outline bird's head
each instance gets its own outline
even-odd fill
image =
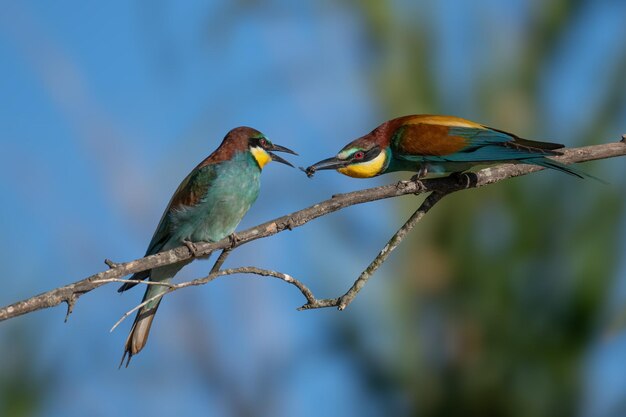
[[[252,134],[248,139],[248,148],[253,157],[261,169],[270,161],[274,161],[294,167],[291,163],[272,152],[284,152],[297,155],[297,153],[285,147],[275,144],[274,144],[261,133],[257,132],[256,134]]]
[[[308,167],[305,172],[310,178],[318,170],[324,170],[333,169],[347,176],[358,178],[370,178],[384,173],[389,165],[390,159],[390,149],[388,145],[380,140],[380,133],[377,129],[372,132],[348,144],[335,156],[318,162]]]
[[[297,155],[297,153],[285,147],[274,144],[262,133],[255,129],[243,126],[235,128],[228,132],[218,149],[200,164],[199,166],[231,160],[237,153],[249,152],[261,170],[268,162],[273,160],[293,167],[293,165],[273,152],[284,152]]]
[[[285,152],[297,155],[294,151],[282,146],[274,144],[261,133],[253,128],[242,126],[233,129],[229,131],[218,148],[196,167],[201,168],[207,165],[226,162],[231,160],[239,155],[248,153],[256,163],[261,170],[269,161],[273,160],[293,167],[293,165],[273,152]]]

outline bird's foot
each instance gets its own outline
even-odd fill
[[[461,172],[463,171],[457,171],[459,172],[454,172],[449,175],[449,177],[454,179],[457,183],[462,184],[464,188],[468,188],[471,186],[472,182],[471,173]]]
[[[411,177],[409,182],[412,182],[417,183],[417,191],[413,194],[418,195],[422,193],[424,189],[424,184],[422,183],[422,179],[424,179],[428,173],[428,169],[425,165],[421,165],[416,174]]]
[[[196,243],[193,242],[189,240],[184,240],[183,239],[182,244],[187,247],[193,257],[198,257],[199,253]]]
[[[238,243],[241,239],[233,232],[233,233],[229,235],[230,245],[229,249],[233,249]]]
[[[426,177],[428,173],[428,168],[424,165],[422,165],[418,170],[416,174],[415,175],[411,177],[411,181],[418,181]]]

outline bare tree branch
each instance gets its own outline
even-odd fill
[[[385,261],[394,249],[398,247],[404,238],[432,207],[450,192],[433,191],[424,201],[420,206],[396,233],[392,237],[375,258],[360,275],[349,290],[345,294],[338,298],[317,300],[312,301],[307,297],[307,304],[303,305],[300,310],[330,307],[338,307],[339,310],[343,310],[351,303],[358,293],[365,285],[369,279],[374,273]]]
[[[539,171],[544,169],[535,165],[515,164],[501,164],[469,174],[421,180],[401,181],[396,183],[338,195],[314,205],[237,233],[237,238],[228,237],[214,243],[195,243],[195,255],[188,247],[183,246],[143,258],[124,263],[116,263],[106,260],[110,268],[79,281],[49,291],[16,303],[0,308],[0,321],[42,309],[66,303],[70,314],[76,301],[80,296],[101,286],[130,274],[186,260],[195,257],[205,257],[217,250],[232,249],[257,239],[263,238],[301,226],[317,218],[353,205],[404,195],[437,192],[443,195],[464,189],[481,187],[507,179]],[[626,134],[621,142],[567,149],[562,150],[564,154],[553,159],[565,163],[571,163],[602,159],[626,155]],[[379,254],[380,259],[375,259],[359,278],[351,290],[339,299],[317,300],[311,295],[303,309],[333,306],[347,306],[367,279],[387,257]],[[390,248],[400,241],[405,233],[399,236],[401,229],[388,244]],[[217,271],[221,265],[219,257],[212,271]],[[418,209],[416,223],[423,216]],[[227,250],[220,257],[224,259],[229,251]]]
[[[214,273],[220,270],[221,267],[230,253],[232,249],[228,248],[224,248],[226,249],[223,249],[218,258],[214,264],[210,272],[210,273]]]
[[[161,282],[145,281],[141,281],[140,284],[155,285],[159,285],[168,287],[167,293],[160,294],[145,300],[124,314],[119,321],[114,324],[110,331],[113,331],[122,322],[135,311],[147,304],[157,299],[162,297],[166,294],[182,288],[207,284],[217,278],[223,276],[238,274],[251,274],[259,276],[277,278],[282,280],[297,287],[309,302],[315,302],[316,300],[312,293],[306,285],[287,274],[271,270],[250,266],[213,271],[208,276],[190,281],[174,284]],[[137,281],[128,280],[113,278],[99,282],[103,284],[114,282],[119,283],[136,283]]]

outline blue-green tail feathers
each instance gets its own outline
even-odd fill
[[[576,177],[583,179],[588,176],[588,175],[572,167],[563,164],[554,160],[548,158],[542,157],[536,158],[529,158],[522,161],[550,169],[554,169]]]
[[[557,170],[576,177],[582,179],[587,179],[585,178],[593,179],[607,185],[606,181],[594,176],[576,168],[572,165],[567,165],[552,159],[544,157],[538,157],[536,158],[528,158],[523,160],[522,162],[528,163],[540,166],[545,168]]]

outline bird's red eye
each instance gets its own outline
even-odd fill
[[[262,147],[266,147],[267,145],[267,140],[265,138],[261,138],[259,141],[260,146]]]
[[[358,160],[363,159],[365,155],[363,151],[356,151],[358,152],[354,153],[353,158]]]

